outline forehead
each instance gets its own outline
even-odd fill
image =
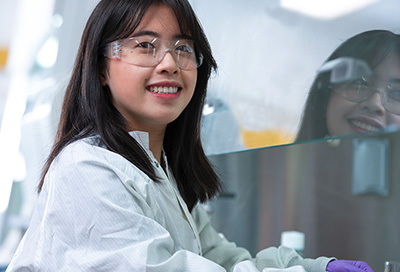
[[[163,39],[169,39],[173,37],[179,36],[181,33],[179,25],[176,17],[173,11],[170,7],[163,4],[152,4],[146,12],[142,20],[134,32],[133,37],[139,33],[150,32]]]
[[[374,78],[377,80],[388,82],[400,82],[400,54],[396,53],[390,53],[374,70]]]

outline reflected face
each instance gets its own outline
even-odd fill
[[[400,116],[388,111],[383,104],[382,96],[377,92],[374,93],[365,100],[361,102],[352,102],[345,99],[334,91],[332,91],[327,110],[327,123],[328,131],[330,136],[335,136],[358,133],[376,132],[390,125],[393,125],[400,128]],[[375,68],[373,77],[366,79],[368,86],[378,89],[382,92],[390,85],[393,89],[400,90],[400,55],[394,54],[390,54],[380,65]]]
[[[167,125],[178,117],[189,103],[194,93],[197,77],[197,69],[187,71],[180,69],[177,65],[171,52],[167,52],[159,63],[152,67],[142,67],[124,62],[117,58],[109,58],[108,69],[105,77],[103,81],[103,85],[108,85],[111,91],[113,104],[126,120],[129,130],[153,131],[165,129]],[[151,6],[147,11],[140,24],[132,35],[132,37],[141,37],[150,35],[161,40],[173,41],[179,39],[182,35],[176,18],[173,12],[169,7],[160,4]]]

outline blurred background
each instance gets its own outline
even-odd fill
[[[304,102],[317,70],[332,51],[346,39],[358,33],[372,29],[386,29],[400,34],[400,2],[396,0],[306,0],[190,0],[207,35],[219,66],[218,73],[213,75],[204,111],[202,137],[206,152],[222,168],[231,169],[236,162],[225,164],[228,159],[224,157],[239,151],[254,152],[254,148],[270,147],[286,150],[286,145],[292,142],[297,131]],[[99,0],[0,0],[0,207],[0,267],[7,265],[28,223],[36,198],[36,189],[41,169],[53,141],[64,90],[73,65],[81,34],[88,16]],[[278,164],[278,171],[296,172],[285,164]],[[258,170],[249,165],[250,174],[245,180],[250,179]],[[264,218],[257,212],[253,219]],[[244,204],[252,195],[245,199],[239,198]],[[242,229],[237,236],[245,237]],[[281,184],[279,179],[271,180]],[[259,239],[260,235],[250,239]]]

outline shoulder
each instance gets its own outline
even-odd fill
[[[134,165],[122,156],[105,148],[96,137],[91,137],[76,141],[66,146],[54,160],[46,176],[45,182],[56,182],[61,186],[74,186],[78,184],[83,187],[83,183],[92,186],[100,187],[103,185],[107,187],[116,182],[121,183],[126,187],[128,183],[131,184],[141,185],[140,183],[148,184],[151,180],[149,177]],[[134,180],[134,183],[128,182]]]
[[[93,136],[75,141],[71,143],[64,147],[64,148],[56,158],[54,163],[63,163],[67,164],[70,162],[75,162],[73,163],[90,160],[100,161],[110,157],[114,157],[115,158],[119,157],[123,160],[122,156],[108,150],[96,136]]]

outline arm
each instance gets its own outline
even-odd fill
[[[198,228],[203,249],[203,256],[218,263],[230,271],[239,263],[245,261],[252,261],[260,271],[266,268],[278,268],[282,269],[299,265],[303,266],[306,271],[313,272],[324,272],[327,265],[333,258],[320,257],[316,259],[304,259],[292,249],[285,247],[270,247],[259,252],[254,260],[248,251],[243,248],[237,247],[234,243],[230,243],[213,229],[207,214],[203,208],[199,205],[194,208],[192,214],[193,216]]]
[[[224,238],[221,234],[217,233],[212,226],[208,216],[206,212],[200,204],[194,207],[192,212],[192,216],[196,224],[198,230],[203,251],[202,253],[204,257],[213,261],[219,264],[224,267],[228,271],[232,271],[233,267],[240,262],[253,259],[247,250],[243,248],[237,247],[235,243],[230,242]]]

